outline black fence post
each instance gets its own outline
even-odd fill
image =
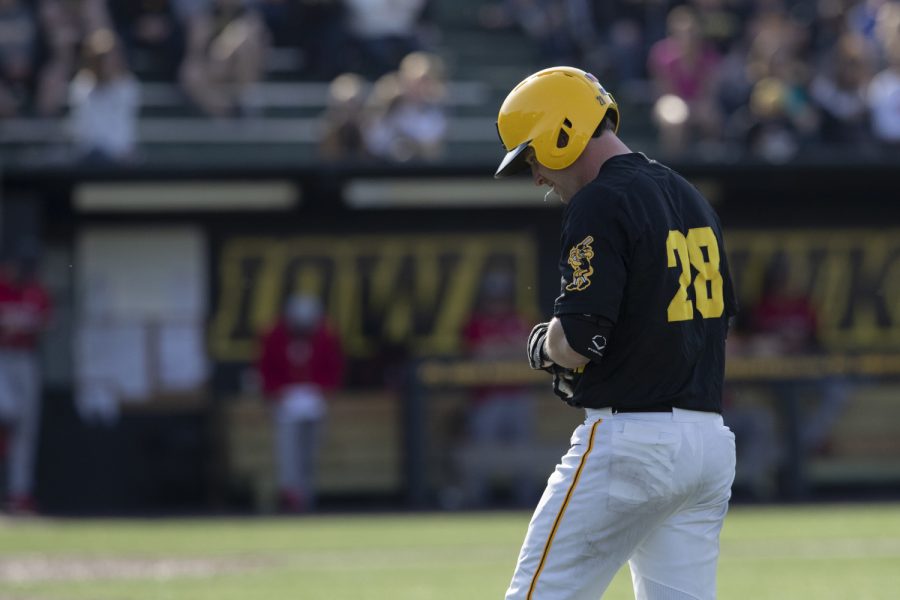
[[[427,423],[427,400],[423,384],[419,373],[421,361],[412,361],[408,367],[407,382],[403,396],[403,411],[404,467],[403,471],[406,485],[406,494],[407,504],[412,508],[421,508],[426,505],[427,497],[426,467],[427,457],[426,429]]]

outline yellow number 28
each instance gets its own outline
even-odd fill
[[[669,304],[667,314],[669,322],[692,320],[694,306],[688,294],[688,288],[691,284],[691,265],[698,272],[693,281],[693,285],[697,311],[705,318],[713,318],[720,317],[724,311],[723,282],[719,269],[720,258],[717,240],[711,227],[706,227],[689,229],[687,236],[677,230],[669,231],[666,246],[669,268],[681,267],[681,273],[678,280],[679,288]]]

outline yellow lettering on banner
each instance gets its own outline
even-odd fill
[[[882,287],[881,288],[887,312],[890,317],[895,329],[900,329],[900,251],[893,258],[889,265],[885,270],[885,274]]]
[[[494,248],[484,240],[475,240],[463,247],[457,263],[448,275],[443,309],[436,313],[433,331],[436,351],[443,353],[454,351],[456,339],[462,326],[475,305],[479,289],[479,282],[489,256]],[[536,302],[536,294],[518,295],[518,304],[523,312],[532,308]],[[536,265],[533,261],[530,267],[523,265],[524,255],[514,254],[517,258],[516,264],[524,267],[533,271]]]
[[[746,244],[736,251],[730,236],[737,234],[727,234],[728,238],[729,259],[732,277],[735,287],[739,292],[741,303],[747,306],[757,303],[765,283],[766,271],[775,256],[775,250],[764,236],[752,237],[746,240]]]
[[[435,306],[439,303],[440,281],[439,248],[433,242],[426,240],[421,242],[415,250],[416,259],[414,263],[415,301],[416,306]]]
[[[411,290],[400,283],[400,272],[404,266],[411,267],[412,257],[405,253],[399,242],[391,240],[382,246],[368,282],[371,290],[371,316],[383,323],[382,332],[388,340],[409,340],[412,328],[412,312],[413,304],[410,296]],[[350,338],[360,350],[369,346],[362,335],[357,335]]]
[[[322,297],[324,293],[324,278],[321,269],[311,265],[305,265],[298,269],[294,277],[294,283],[292,289],[292,293],[307,295],[318,297]]]
[[[762,294],[763,278],[759,275],[769,268],[774,260],[787,260],[793,292],[810,297],[817,312],[819,338],[827,349],[845,351],[867,350],[876,351],[900,351],[900,260],[900,230],[847,230],[774,230],[734,231],[727,233],[729,257],[742,311],[751,311]]]
[[[356,252],[352,241],[343,241],[334,246],[332,251],[333,267],[332,279],[330,285],[323,286],[323,292],[328,298],[328,316],[346,345],[353,331],[362,331],[363,314],[358,308],[362,294],[362,283],[358,274],[359,270]],[[298,256],[304,253],[298,250]]]
[[[823,258],[820,262],[816,273],[812,279],[810,287],[810,295],[818,311],[818,316],[820,323],[833,323],[840,322],[847,313],[852,299],[852,287],[851,283],[853,267],[851,263],[848,246],[834,247],[830,249],[822,249]]]
[[[880,290],[886,312],[891,323],[891,328],[885,333],[895,340],[900,340],[900,248],[895,248],[895,251],[885,268]],[[895,346],[900,348],[900,341],[898,341]]]
[[[350,354],[357,357],[370,355],[383,343],[402,344],[419,354],[437,354],[458,351],[459,330],[476,301],[481,274],[499,258],[516,272],[517,309],[538,318],[536,289],[538,260],[534,237],[524,233],[477,234],[312,236],[288,238],[236,237],[224,242],[218,254],[215,282],[216,311],[210,322],[209,341],[212,357],[224,361],[248,361],[255,357],[258,332],[272,323],[285,296],[297,289],[317,289]],[[761,295],[765,273],[775,260],[787,260],[793,287],[810,297],[817,311],[820,340],[828,350],[900,351],[900,230],[844,230],[822,231],[784,230],[742,230],[727,232],[730,266],[743,313],[751,311]],[[673,290],[667,317],[678,320],[718,314],[722,295],[717,244],[712,251],[713,232],[670,232],[666,247],[668,266],[678,269],[677,288]]]
[[[482,275],[491,261],[499,259],[512,268],[517,278],[527,280],[527,286],[517,281],[515,305],[523,314],[538,315],[535,282],[534,240],[529,234],[501,233],[497,234],[439,234],[428,236],[379,236],[365,235],[336,237],[312,236],[286,239],[237,237],[224,243],[219,260],[218,305],[210,327],[210,349],[214,358],[225,361],[248,361],[254,357],[258,333],[273,322],[286,295],[298,290],[319,294],[350,355],[360,357],[369,355],[385,343],[403,345],[421,354],[450,353],[458,350],[460,330],[475,304]]]
[[[253,298],[250,305],[252,309],[250,322],[253,330],[260,331],[272,323],[279,313],[281,298],[285,296],[284,280],[286,257],[283,244],[272,244],[265,248],[253,291]]]

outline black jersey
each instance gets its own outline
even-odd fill
[[[562,231],[561,292],[555,303],[554,315],[583,314],[603,316],[614,323],[602,360],[588,363],[580,376],[573,401],[585,407],[637,408],[662,404],[685,409],[721,412],[725,338],[729,319],[737,310],[719,219],[700,192],[675,172],[639,153],[614,156],[604,163],[596,179],[573,196],[565,211]]]

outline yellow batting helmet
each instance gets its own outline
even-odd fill
[[[520,171],[525,167],[526,149],[532,147],[538,162],[550,169],[563,169],[574,163],[584,150],[603,118],[609,113],[614,122],[614,131],[618,131],[619,115],[617,103],[592,74],[573,67],[552,67],[533,74],[518,84],[508,95],[500,108],[497,124],[498,132],[507,152],[494,176],[498,178]]]

